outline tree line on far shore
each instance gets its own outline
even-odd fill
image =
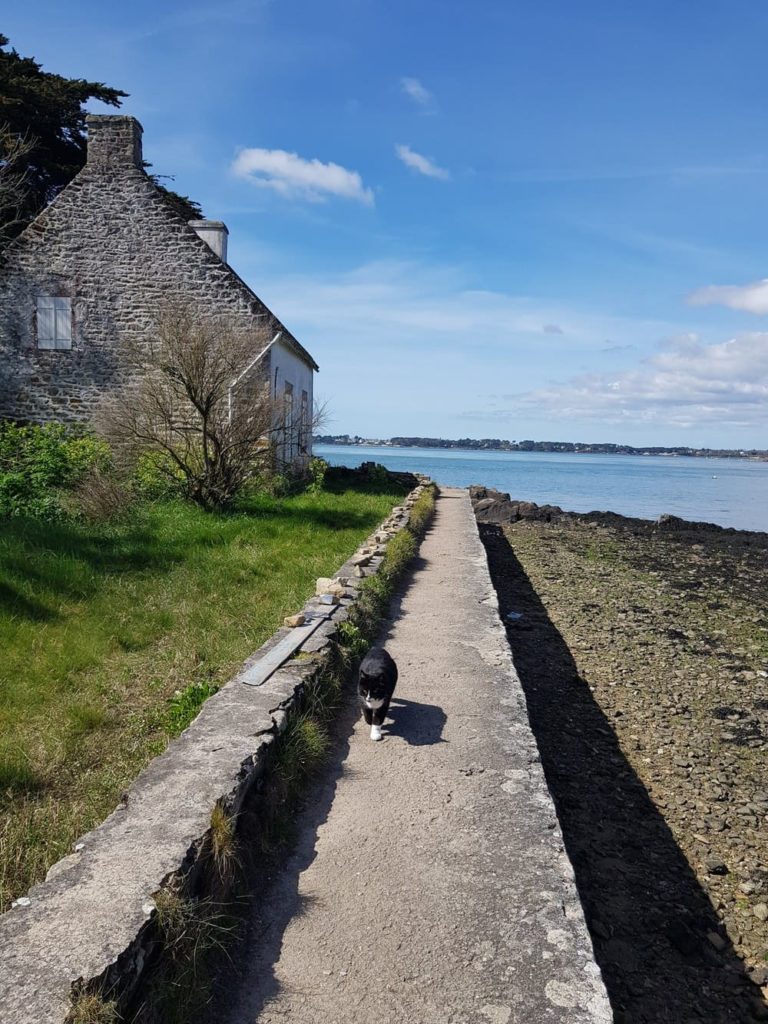
[[[363,438],[357,435],[315,435],[314,444],[356,445],[385,445],[407,447],[499,451],[548,452],[600,454],[743,458],[758,460],[768,460],[768,450],[761,450],[696,448],[684,446],[648,446],[636,447],[625,444],[607,443],[587,443],[564,441],[507,440],[492,438],[475,439],[471,438],[449,439],[429,437],[392,437],[388,439]]]

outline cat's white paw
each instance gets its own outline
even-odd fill
[[[380,741],[382,738],[382,731],[380,726],[376,725],[372,725],[371,730],[370,738],[374,741]]]

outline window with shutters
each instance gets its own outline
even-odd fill
[[[284,399],[284,426],[283,424],[284,435],[285,459],[290,460],[293,455],[293,439],[292,435],[293,425],[293,386],[290,382],[285,382]]]
[[[299,430],[299,450],[300,454],[307,454],[309,446],[309,431],[310,427],[309,420],[309,415],[308,392],[302,389],[301,398],[301,416]]]
[[[38,296],[37,301],[37,348],[42,349],[56,349],[67,350],[72,348],[72,320],[71,297]]]

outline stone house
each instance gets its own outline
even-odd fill
[[[120,344],[150,339],[162,309],[179,300],[203,316],[214,316],[253,342],[253,359],[231,386],[241,402],[250,380],[268,381],[275,407],[288,422],[279,453],[285,463],[305,462],[310,455],[314,372],[319,368],[311,356],[227,263],[227,228],[221,221],[183,221],[142,169],[142,127],[134,117],[118,115],[89,115],[86,167],[0,256],[0,418],[36,423],[88,421],[104,395],[122,384],[125,372],[119,356]]]

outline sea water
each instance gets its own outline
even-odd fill
[[[652,519],[666,512],[689,520],[710,522],[740,529],[768,531],[768,463],[736,459],[663,456],[635,456],[567,453],[505,452],[365,446],[314,445],[314,453],[334,465],[356,466],[365,461],[375,461],[393,470],[422,472],[443,485],[464,487],[479,484],[510,493],[513,499],[557,505],[569,511],[584,512],[599,510]]]

